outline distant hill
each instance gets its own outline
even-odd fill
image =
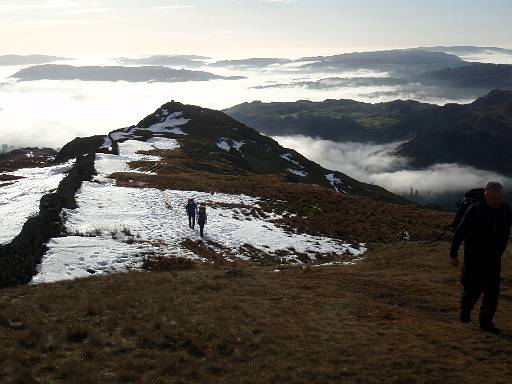
[[[502,64],[477,63],[429,72],[419,75],[417,79],[424,83],[437,85],[447,87],[464,87],[473,88],[512,89],[512,65]]]
[[[411,158],[413,166],[427,166],[432,164],[445,162],[449,163],[454,162],[501,173],[512,177],[512,165],[509,160],[512,153],[512,91],[494,91],[468,105],[449,104],[426,112],[416,119],[416,132],[413,138],[398,148],[398,154]]]
[[[512,145],[512,91],[494,91],[468,105],[449,104],[445,106],[438,106],[410,101],[395,101],[387,103],[368,104],[347,100],[327,100],[323,102],[300,101],[289,103],[267,103],[255,102],[241,104],[225,110],[229,115],[270,135],[303,135],[341,142],[348,141],[385,143],[396,141],[406,141],[398,149],[397,154],[411,159],[411,165],[420,167],[445,162],[459,163],[512,176],[512,167],[509,161]]]
[[[508,54],[512,54],[512,50],[498,47],[490,47],[468,46],[437,46],[435,47],[421,47],[418,49],[434,52],[442,52],[456,55],[460,55],[465,56],[465,55],[486,54],[495,53]]]
[[[376,142],[383,143],[400,140],[413,134],[414,127],[406,122],[421,112],[435,109],[436,106],[409,100],[405,101],[398,100],[393,102],[372,104],[343,99],[341,100],[326,100],[322,102],[314,102],[302,100],[295,102],[282,102],[264,103],[257,101],[250,103],[244,103],[224,110],[230,116],[255,128],[268,135],[302,135],[336,141]]]
[[[17,148],[4,153],[0,153],[0,173],[9,172],[22,168],[35,167],[42,167],[47,166],[53,162],[57,154],[56,150],[49,148]]]
[[[106,81],[150,82],[172,82],[195,81],[206,81],[215,79],[236,80],[243,78],[239,76],[221,76],[202,71],[196,71],[181,69],[176,69],[160,66],[144,66],[136,67],[114,66],[78,66],[46,64],[44,65],[32,66],[21,70],[10,76],[21,81],[58,80]]]
[[[305,57],[298,60],[298,62],[304,61],[306,62],[313,61],[313,63],[309,63],[302,66],[303,69],[333,71],[363,69],[386,71],[390,72],[399,77],[408,76],[424,72],[462,65],[465,63],[462,59],[455,55],[448,54],[443,52],[434,52],[418,49],[404,49],[400,50],[392,50],[372,52],[348,53],[330,56]]]

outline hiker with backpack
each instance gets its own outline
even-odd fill
[[[197,222],[200,228],[200,235],[202,239],[204,236],[204,228],[207,222],[207,218],[206,207],[205,205],[201,205],[198,210]]]
[[[468,206],[462,205],[457,216],[460,221],[457,226],[452,244],[450,255],[451,265],[458,268],[460,264],[458,256],[458,250],[462,242],[464,242],[464,260],[461,279],[462,287],[462,296],[460,306],[460,320],[465,323],[469,323],[471,312],[482,293],[483,297],[479,319],[481,329],[495,334],[499,333],[499,329],[495,326],[493,320],[497,307],[500,288],[501,270],[501,258],[507,247],[511,230],[512,212],[510,208],[504,201],[504,193],[502,185],[497,182],[489,182],[480,197]]]
[[[195,227],[195,222],[197,209],[197,205],[194,200],[195,199],[189,199],[186,206],[186,210],[189,222],[189,227],[192,229],[196,228]]]

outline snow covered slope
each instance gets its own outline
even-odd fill
[[[282,262],[300,262],[300,257],[309,257],[312,261],[321,256],[335,253],[339,255],[358,257],[366,251],[363,245],[352,246],[339,240],[290,232],[276,225],[273,221],[282,217],[272,212],[262,213],[259,198],[242,195],[214,194],[192,191],[162,190],[151,188],[129,188],[117,186],[114,180],[107,177],[114,172],[130,172],[128,162],[135,161],[159,162],[160,157],[139,153],[150,149],[171,150],[179,148],[179,143],[173,139],[155,136],[145,142],[124,136],[118,144],[118,155],[98,153],[96,159],[96,168],[98,174],[93,181],[84,183],[77,197],[78,209],[65,211],[68,237],[54,239],[48,244],[49,250],[45,255],[33,282],[38,283],[87,276],[93,274],[127,270],[140,267],[144,255],[156,255],[200,258],[182,245],[185,240],[200,240],[198,231],[189,228],[184,206],[189,198],[195,198],[197,202],[204,203],[208,206],[209,219],[206,230],[205,241],[227,254],[227,260],[241,259],[250,260],[250,254],[247,250],[247,245]],[[254,208],[258,209],[260,214],[253,214]]]
[[[30,216],[38,213],[40,199],[46,194],[57,188],[60,182],[72,166],[72,161],[65,164],[41,168],[28,168],[20,169],[14,172],[5,173],[6,176],[21,177],[0,188],[0,217],[2,218],[0,222],[0,244],[5,244],[11,242],[21,231],[24,224]]]

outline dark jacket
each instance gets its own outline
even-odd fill
[[[501,262],[501,258],[507,246],[511,230],[511,223],[512,213],[510,207],[506,204],[502,204],[499,208],[495,209],[490,208],[486,202],[483,200],[472,205],[468,208],[457,229],[453,240],[450,255],[452,258],[456,258],[460,245],[464,240],[464,261],[468,266],[483,267],[496,264]]]
[[[196,214],[197,209],[197,205],[198,204],[189,202],[188,204],[187,202],[186,208],[187,214],[190,216],[195,216]]]
[[[198,214],[197,221],[199,225],[205,225],[207,222],[207,215],[206,210],[201,210],[201,208],[198,212]]]

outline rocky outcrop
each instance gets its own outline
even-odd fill
[[[96,152],[100,146],[104,143],[105,136],[96,135],[98,136],[84,137],[78,137],[66,144],[62,148],[57,155],[55,159],[56,162],[63,162],[68,161],[72,159],[92,153]]]

